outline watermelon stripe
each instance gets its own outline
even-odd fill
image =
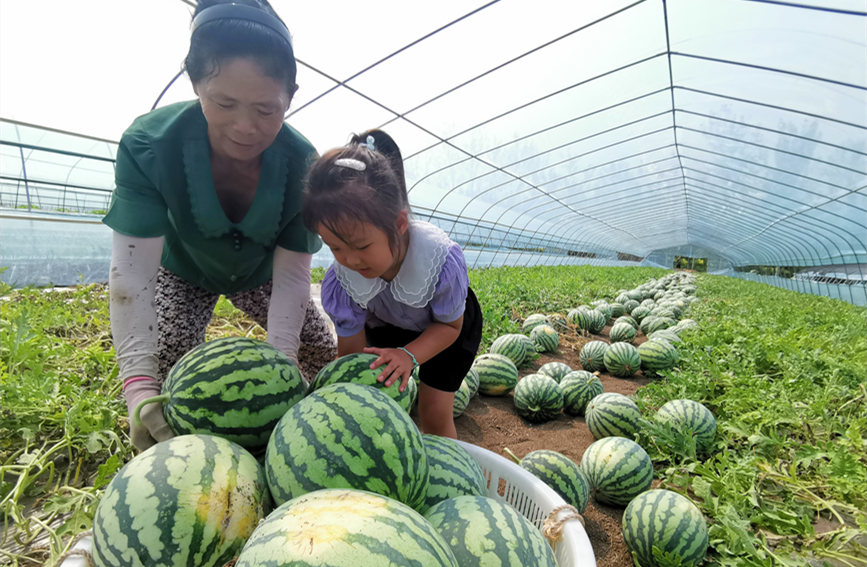
[[[594,442],[586,449],[581,462],[581,468],[585,473],[598,500],[617,505],[625,505],[633,498],[650,487],[653,476],[653,467],[650,458],[641,446],[631,440],[620,437],[607,437]]]
[[[423,434],[423,440],[428,459],[429,471],[429,478],[426,494],[425,504],[420,511],[428,509],[437,503],[448,498],[465,495],[485,496],[487,484],[480,467],[468,452],[450,439],[429,434]]]

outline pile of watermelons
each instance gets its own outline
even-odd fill
[[[627,395],[605,392],[598,376],[600,370],[624,379],[638,372],[655,377],[677,364],[682,332],[697,326],[694,320],[681,318],[695,298],[694,276],[679,272],[620,293],[611,303],[601,300],[570,310],[564,321],[542,314],[529,315],[524,321],[521,334],[505,334],[494,341],[489,352],[478,357],[455,398],[454,416],[462,414],[475,393],[500,396],[512,394],[516,412],[530,422],[544,422],[562,414],[583,415],[587,426],[596,440],[583,452],[580,466],[564,455],[553,451],[534,451],[515,461],[551,486],[567,502],[583,513],[591,495],[604,504],[627,507],[623,517],[623,535],[637,565],[645,567],[661,564],[694,566],[703,560],[708,546],[708,531],[703,515],[689,499],[669,490],[650,490],[654,467],[648,454],[635,439],[644,422],[638,407]],[[531,336],[537,328],[570,328],[584,334],[600,334],[609,323],[608,341],[597,339],[584,343],[579,355],[582,369],[574,369],[562,362],[547,362],[534,373],[519,379],[519,369],[535,359],[542,350]],[[693,439],[698,453],[711,451],[716,429],[715,416],[703,405],[693,400],[681,399],[668,401],[653,418],[657,424],[664,424]],[[639,332],[649,338],[637,348],[632,343]]]
[[[472,455],[451,439],[422,434],[408,414],[417,394],[414,378],[402,393],[394,386],[384,389],[369,366],[375,355],[347,355],[327,365],[307,387],[296,364],[265,342],[234,336],[210,341],[189,352],[173,368],[160,396],[167,421],[178,436],[151,447],[128,462],[110,482],[95,512],[92,555],[95,566],[175,565],[220,566],[235,559],[235,567],[270,565],[379,567],[389,565],[449,566],[494,565],[556,565],[553,550],[538,528],[503,500],[487,496],[487,481]]]

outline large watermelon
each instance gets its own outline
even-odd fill
[[[545,314],[535,313],[528,316],[523,323],[521,330],[524,335],[529,335],[533,328],[540,325],[550,325],[551,323],[550,319]]]
[[[514,363],[516,367],[520,367],[530,360],[532,356],[530,350],[535,348],[531,340],[527,336],[520,334],[513,333],[500,336],[493,341],[489,350],[490,353],[499,354],[507,357]]]
[[[603,341],[596,340],[588,342],[582,346],[579,355],[579,359],[583,369],[590,372],[594,372],[604,370],[604,358],[605,354],[609,348],[609,344]]]
[[[623,378],[630,377],[641,368],[641,358],[637,348],[631,344],[624,342],[614,342],[606,351],[603,358],[603,362],[605,367],[611,375]]]
[[[518,380],[518,370],[512,360],[505,356],[493,353],[487,353],[477,357],[471,366],[478,372],[479,380],[478,392],[485,395],[496,396],[501,396],[506,394],[514,388]]]
[[[609,337],[612,342],[627,342],[631,343],[635,338],[636,334],[636,328],[627,322],[617,322],[609,329]]]
[[[585,409],[585,418],[587,426],[595,439],[614,436],[632,438],[638,431],[641,419],[641,413],[636,404],[629,397],[618,393],[611,392],[600,394],[591,399]]]
[[[591,490],[599,502],[625,507],[635,496],[650,488],[653,476],[653,467],[650,457],[643,448],[634,441],[620,437],[606,437],[591,444],[584,452],[580,465],[590,484]]]
[[[111,480],[98,504],[93,521],[92,560],[97,567],[175,565],[220,566],[236,556],[259,522],[267,513],[270,500],[264,474],[256,459],[239,445],[217,436],[198,434],[178,436],[150,447],[127,463]]]
[[[324,488],[348,488],[372,491],[393,498],[416,509],[423,504],[428,480],[428,465],[421,434],[409,415],[380,388],[353,383],[337,383],[319,389],[295,404],[281,419],[275,428],[267,448],[265,466],[268,483],[275,503],[279,504],[303,494]]]
[[[533,342],[537,352],[556,352],[559,344],[559,336],[556,330],[551,325],[540,325],[533,328],[530,334],[530,338]]]
[[[582,370],[578,370],[568,373],[561,381],[561,389],[563,390],[564,402],[564,411],[571,415],[584,415],[585,409],[590,400],[604,391],[601,381],[597,376],[589,372]]]
[[[559,494],[570,505],[576,508],[579,513],[584,513],[589,501],[589,482],[584,473],[577,464],[565,455],[554,450],[534,450],[518,461],[523,468],[544,482]]]
[[[194,348],[180,358],[170,371],[162,387],[162,395],[145,401],[162,402],[165,418],[175,435],[198,433],[218,435],[253,451],[263,448],[267,443],[272,430],[284,413],[304,395],[305,387],[300,370],[285,354],[266,342],[246,337],[225,337],[206,342]],[[138,420],[138,411],[133,418]]]
[[[381,366],[371,370],[370,366],[379,356],[375,354],[365,353],[352,353],[332,361],[322,368],[311,382],[308,389],[309,394],[325,386],[336,383],[358,383],[379,388],[397,402],[405,411],[409,412],[417,394],[417,387],[416,379],[411,375],[404,392],[399,391],[399,382],[395,382],[389,387],[385,387],[384,382],[378,382],[377,377],[381,374],[385,367]]]
[[[603,312],[598,306],[597,308],[588,312],[589,316],[589,324],[587,329],[590,333],[597,334],[601,333],[607,323],[610,315],[607,311]]]
[[[695,438],[697,451],[702,452],[708,452],[712,449],[716,428],[716,421],[711,411],[701,403],[687,399],[676,399],[666,403],[656,413],[655,420],[662,423],[668,423]]]
[[[388,565],[443,567],[459,567],[447,543],[431,524],[419,513],[398,501],[371,492],[347,489],[323,489],[303,495],[284,503],[268,516],[252,535],[238,557],[235,567],[291,566],[368,567],[381,567]]]
[[[573,370],[569,365],[562,362],[553,361],[542,365],[538,370],[537,374],[548,376],[552,378],[559,383],[563,377]]]
[[[487,492],[487,482],[479,465],[467,451],[450,438],[427,434],[423,434],[423,440],[428,459],[429,473],[429,481],[427,487],[425,502],[419,512],[423,512],[439,502],[456,496],[471,495],[484,496]]]
[[[563,410],[563,392],[559,384],[551,377],[535,374],[526,376],[520,380],[514,388],[513,401],[516,411],[520,416],[531,422],[543,422],[556,418]]]
[[[644,567],[656,567],[664,565],[676,565],[686,567],[693,567],[702,563],[705,557],[709,541],[708,529],[704,517],[698,508],[687,498],[677,493],[662,489],[652,489],[636,496],[627,506],[622,519],[622,532],[625,543],[633,557],[635,564]],[[660,556],[668,560],[659,561]]]
[[[645,371],[655,372],[673,367],[679,359],[679,354],[677,348],[670,342],[666,340],[662,340],[652,339],[640,344],[637,350],[641,362],[641,366]],[[654,335],[654,337],[661,331],[657,331]]]
[[[448,543],[461,567],[556,567],[556,562],[552,549],[538,528],[503,500],[485,496],[461,496],[439,502],[424,514]]]

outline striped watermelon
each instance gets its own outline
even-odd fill
[[[453,440],[449,438],[424,433],[423,440],[428,460],[429,470],[429,480],[427,488],[425,502],[419,511],[423,513],[428,509],[439,502],[453,497],[467,495],[483,496],[487,494],[487,482],[479,465],[467,451]]]
[[[565,375],[572,371],[571,367],[563,362],[553,361],[542,365],[538,370],[537,374],[551,377],[559,383]]]
[[[518,380],[518,370],[514,363],[507,356],[491,353],[478,356],[474,361],[472,366],[479,375],[479,393],[486,395],[495,396],[505,395],[514,388]]]
[[[659,409],[654,417],[656,421],[669,424],[694,437],[698,451],[705,453],[709,452],[712,448],[716,430],[716,421],[713,414],[707,407],[700,403],[689,399],[676,399],[668,402]]]
[[[640,324],[640,331],[647,336],[656,331],[674,326],[676,322],[673,318],[663,317],[658,317],[650,315],[642,320]]]
[[[583,306],[570,310],[567,314],[567,322],[572,325],[573,325],[578,329],[586,329],[589,325],[589,316],[586,314],[589,312],[589,308]]]
[[[621,323],[616,323],[609,329],[609,337],[612,342],[625,342],[630,343],[634,340],[636,333],[636,328],[626,322],[619,322]]]
[[[637,330],[639,326],[638,322],[634,318],[629,315],[624,315],[614,320],[615,325],[619,323],[626,323],[630,325]]]
[[[398,501],[371,492],[347,489],[325,489],[309,493],[286,502],[269,515],[255,531],[239,555],[234,567],[291,566],[368,567],[381,567],[385,565],[412,565],[436,567],[459,567],[448,545],[431,524],[419,513]]]
[[[285,354],[266,342],[246,337],[224,337],[198,345],[180,358],[170,371],[162,387],[162,395],[150,401],[162,401],[165,418],[175,435],[198,433],[218,435],[254,451],[264,447],[276,423],[288,409],[304,396],[305,387],[300,370]]]
[[[418,388],[415,377],[411,376],[403,393],[398,389],[399,382],[394,383],[389,387],[385,387],[383,382],[378,382],[377,378],[384,369],[384,365],[371,370],[370,365],[379,357],[375,354],[365,353],[354,353],[343,356],[332,361],[322,368],[311,382],[308,388],[308,394],[328,385],[336,383],[358,383],[379,388],[398,403],[405,411],[409,412],[416,397]]]
[[[283,416],[275,428],[266,451],[265,471],[273,499],[277,505],[306,493],[325,488],[351,488],[379,493],[416,508],[423,504],[428,480],[428,466],[421,434],[405,410],[379,388],[355,383],[337,383],[320,388],[297,403]]]
[[[586,407],[590,400],[604,391],[603,386],[599,378],[595,375],[582,369],[568,373],[561,381],[561,387],[563,391],[564,399],[564,411],[571,415],[584,415]]]
[[[530,339],[524,335],[512,333],[503,335],[494,340],[489,350],[490,353],[503,355],[507,357],[513,362],[516,367],[521,367],[526,362],[531,359],[531,355],[527,347],[533,344],[530,340],[530,345],[526,342]]]
[[[585,409],[585,418],[587,426],[595,439],[614,436],[632,438],[640,427],[641,413],[636,404],[628,397],[622,394],[610,392],[600,394],[591,399]]]
[[[530,334],[530,338],[533,342],[537,352],[556,352],[559,345],[559,336],[556,330],[551,325],[539,325],[532,329]]]
[[[255,458],[238,444],[216,436],[197,434],[178,436],[153,446],[132,459],[111,480],[98,504],[93,521],[92,561],[98,567],[173,565],[221,566],[238,554],[260,520],[266,516],[270,500],[264,473]]]
[[[552,378],[536,374],[532,374],[521,379],[514,388],[513,401],[517,414],[531,422],[543,422],[556,418],[563,410],[563,392],[559,384]]]
[[[603,359],[604,366],[611,375],[624,378],[632,376],[635,372],[639,370],[642,361],[637,348],[631,344],[624,342],[618,342],[611,344],[609,349],[605,353]]]
[[[591,372],[605,370],[604,359],[605,354],[609,348],[609,344],[603,341],[589,341],[582,346],[579,355],[579,359],[584,370]]]
[[[584,452],[580,465],[588,480],[593,494],[599,502],[619,506],[625,506],[636,496],[650,488],[653,477],[653,467],[650,457],[642,447],[634,441],[621,437],[605,437],[594,442]]]
[[[651,489],[637,496],[627,506],[622,519],[622,532],[625,543],[633,557],[635,564],[644,567],[661,567],[665,565],[676,565],[686,567],[693,567],[702,563],[705,557],[709,541],[708,529],[704,517],[698,508],[687,498],[675,492],[662,489]],[[657,559],[661,555],[669,560],[662,562]]]
[[[671,368],[676,364],[679,359],[679,354],[677,348],[669,342],[664,340],[657,340],[653,339],[645,342],[640,345],[637,350],[641,363],[642,368],[646,371],[654,372]]]
[[[439,502],[424,514],[451,547],[458,564],[462,567],[500,567],[511,566],[556,567],[556,562],[552,549],[538,528],[503,500],[485,496],[460,496]]]
[[[632,299],[628,299],[623,302],[624,313],[631,314],[634,309],[641,304],[637,301]]]
[[[524,335],[529,335],[533,328],[540,325],[549,325],[552,323],[546,315],[539,313],[535,313],[528,316],[523,323],[521,330]]]
[[[673,344],[683,342],[683,341],[677,333],[671,328],[666,329],[662,329],[654,332],[648,337],[651,340],[663,340]]]
[[[463,381],[467,384],[470,393],[470,397],[475,396],[478,391],[480,381],[478,372],[475,368],[471,367],[467,373]]]
[[[609,318],[617,318],[624,315],[625,311],[625,307],[624,307],[623,303],[615,301],[609,304],[611,311]]]
[[[551,450],[536,450],[527,454],[518,462],[523,468],[544,482],[554,490],[570,505],[576,508],[578,512],[583,514],[588,504],[590,491],[589,482],[584,473],[577,464],[564,454]]]
[[[607,301],[603,300],[598,300],[591,303],[594,307],[594,309],[604,315],[606,322],[613,316],[613,308]]]
[[[652,308],[644,305],[639,305],[630,312],[630,316],[640,324],[644,318],[648,316]]]
[[[692,319],[682,319],[676,324],[675,328],[676,332],[680,333],[680,332],[685,330],[694,329],[698,327],[698,323]]]
[[[590,333],[599,334],[605,327],[610,316],[598,308],[588,312],[590,320],[587,329]]]
[[[453,419],[463,414],[467,407],[472,396],[470,387],[466,379],[462,381],[460,386],[454,395],[453,406]]]

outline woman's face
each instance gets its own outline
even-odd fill
[[[212,152],[220,157],[234,160],[247,161],[257,159],[274,140],[281,128],[293,94],[288,92],[284,83],[265,75],[254,59],[236,58],[221,62],[219,73],[194,85],[194,90],[200,99],[203,112],[208,124],[208,134]]]

